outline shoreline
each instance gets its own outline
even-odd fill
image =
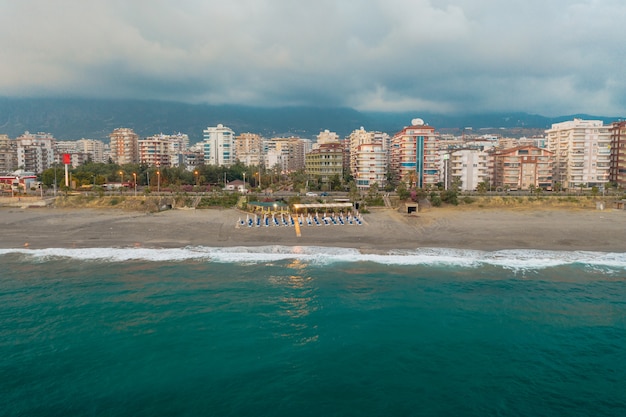
[[[0,208],[0,249],[30,248],[105,248],[109,247],[180,248],[191,246],[217,247],[302,246],[353,248],[365,253],[383,253],[394,249],[401,250],[425,248],[469,249],[487,251],[522,249],[569,251],[626,252],[626,241],[621,234],[626,228],[626,211],[612,209],[604,210],[551,208],[547,209],[492,209],[447,207],[429,209],[410,217],[390,209],[373,209],[371,213],[364,215],[364,225],[301,226],[301,237],[297,237],[295,228],[282,226],[258,227],[237,226],[238,218],[244,219],[246,214],[235,209],[173,210],[153,214],[112,209],[16,208]]]

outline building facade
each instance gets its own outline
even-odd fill
[[[497,188],[513,190],[528,190],[534,188],[540,188],[551,191],[553,183],[552,173],[554,166],[554,154],[550,151],[532,146],[520,146],[514,148],[502,150],[498,150],[493,153],[493,166],[492,183]]]
[[[9,173],[17,169],[17,142],[9,138],[8,135],[2,134],[0,137],[0,174]]]
[[[609,180],[614,183],[623,188],[626,188],[626,121],[619,121],[612,124],[610,128],[610,145],[611,149],[610,156],[610,165]]]
[[[321,144],[310,152],[306,154],[306,172],[310,179],[319,178],[323,184],[328,184],[331,178],[336,175],[340,178],[343,176],[343,146],[338,142],[328,142]]]
[[[432,185],[436,184],[442,180],[440,174],[441,160],[438,145],[439,141],[434,128],[425,124],[422,119],[413,119],[411,126],[406,127],[392,137],[391,143],[391,169],[396,180],[408,182],[414,185],[418,188],[423,188],[428,185]]]
[[[447,189],[454,182],[460,184],[460,190],[465,191],[471,191],[475,190],[481,182],[489,182],[491,178],[489,159],[490,155],[485,151],[481,149],[460,149],[444,155],[444,165],[443,169],[444,175],[444,183]]]
[[[138,163],[139,159],[138,141],[139,139],[138,135],[130,128],[117,128],[109,135],[110,141],[111,160],[115,163],[119,165]]]
[[[33,134],[26,132],[16,139],[17,155],[17,164],[19,169],[29,172],[33,172],[38,174],[53,166],[55,159],[55,140],[51,133],[41,133]]]
[[[260,135],[252,133],[243,133],[235,137],[234,146],[236,159],[244,164],[248,166],[258,166],[263,165],[264,162],[263,141]]]
[[[108,158],[107,147],[103,141],[91,139],[83,139],[76,141],[76,145],[79,152],[85,153],[90,155],[93,162],[100,163],[104,163],[108,162]]]
[[[295,137],[289,137],[287,138],[273,138],[264,143],[267,149],[266,160],[266,166],[272,169],[278,166],[282,172],[286,173],[305,169],[305,161],[306,143],[299,138]]]
[[[235,134],[233,130],[220,124],[215,127],[208,127],[203,132],[203,138],[204,160],[206,164],[210,165],[225,166],[227,167],[232,165],[236,160],[234,145]]]
[[[168,167],[172,166],[172,151],[170,147],[170,141],[169,136],[163,135],[161,134],[138,140],[138,145],[139,163],[154,166]]]
[[[382,141],[374,141],[376,142],[360,144],[355,151],[355,164],[353,176],[358,189],[363,191],[369,189],[372,185],[377,184],[378,188],[383,188],[386,186],[388,165],[388,154]]]
[[[564,189],[568,189],[580,186],[602,186],[609,181],[609,177],[611,158],[611,151],[610,146],[611,138],[608,126],[604,126],[601,120],[591,120],[573,119],[575,120],[553,124],[551,128],[546,131],[548,148],[554,155],[554,167],[553,180],[560,183]]]

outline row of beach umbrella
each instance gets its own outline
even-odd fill
[[[264,214],[263,216],[247,214],[245,220],[239,218],[237,226],[257,227],[282,226],[294,226],[297,220],[299,226],[318,226],[341,225],[362,225],[363,221],[362,216],[358,213],[345,215],[342,213],[338,214],[334,213],[330,214],[325,213],[321,215],[317,213],[305,215],[301,214],[294,219],[292,216],[283,214],[276,215],[272,213],[271,215]]]

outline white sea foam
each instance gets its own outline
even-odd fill
[[[483,265],[490,265],[512,269],[540,269],[571,264],[577,264],[597,268],[605,267],[621,269],[626,269],[626,253],[613,253],[582,251],[510,250],[490,251],[437,248],[423,248],[412,250],[396,250],[385,253],[363,253],[356,249],[303,246],[292,247],[275,245],[256,247],[205,247],[201,246],[180,248],[94,248],[0,249],[0,255],[12,254],[21,254],[33,259],[42,260],[58,258],[66,258],[84,261],[119,262],[135,260],[159,262],[178,262],[191,260],[224,263],[264,263],[290,259],[297,259],[318,265],[342,262],[371,262],[390,265],[444,265],[466,267],[477,267]]]

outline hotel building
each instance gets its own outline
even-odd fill
[[[413,119],[411,126],[406,127],[392,137],[391,144],[391,169],[397,180],[411,182],[418,188],[423,188],[427,185],[433,185],[441,181],[440,174],[440,153],[438,147],[438,138],[433,127],[426,125],[422,119]]]
[[[310,152],[306,154],[306,172],[309,178],[320,178],[323,184],[327,184],[334,175],[338,175],[340,179],[343,175],[343,155],[344,153],[342,144],[338,142],[330,142],[321,144]]]

